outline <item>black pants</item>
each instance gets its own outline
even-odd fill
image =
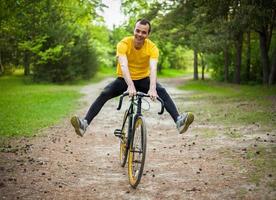
[[[87,121],[89,125],[93,119],[99,112],[105,103],[110,99],[120,95],[127,90],[127,85],[124,79],[119,77],[105,87],[104,89],[91,106],[88,111],[85,118]],[[156,88],[158,96],[164,101],[165,110],[166,109],[167,110],[175,122],[176,122],[177,118],[179,114],[175,105],[165,89],[158,82]],[[149,89],[150,84],[150,80],[148,77],[143,79],[133,81],[136,89],[136,91],[147,93]]]

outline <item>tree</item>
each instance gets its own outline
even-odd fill
[[[261,57],[263,73],[263,83],[266,84],[274,82],[274,80],[269,81],[270,65],[269,67],[270,62],[269,57],[269,52],[271,44],[271,40],[274,27],[275,27],[276,13],[276,5],[275,1],[271,0],[267,0],[269,1],[259,1],[256,5],[255,9],[253,11],[255,13],[251,15],[255,16],[254,20],[255,24],[255,29],[258,34],[259,34],[260,42]],[[270,76],[273,78],[274,74]],[[273,68],[272,65],[271,68]]]
[[[1,19],[1,25],[4,29],[1,28],[1,38],[0,42],[2,47],[0,52],[1,62],[4,66],[23,64],[25,71],[25,75],[29,75],[31,71],[37,81],[43,80],[56,82],[60,82],[82,78],[87,78],[93,76],[97,69],[97,54],[94,46],[92,30],[93,28],[91,22],[97,18],[96,8],[102,8],[101,0],[81,0],[62,1],[54,0],[41,0],[35,1],[21,0],[11,4],[10,1],[5,0],[0,2],[4,7]]]
[[[269,78],[269,85],[275,84],[276,80],[276,47],[274,44],[274,47],[271,58],[271,70]]]

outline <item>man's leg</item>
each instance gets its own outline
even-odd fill
[[[164,101],[164,106],[165,108],[169,113],[173,119],[175,123],[177,120],[178,115],[179,117],[179,113],[177,109],[175,104],[169,95],[164,87],[162,87],[158,82],[156,88],[158,96]]]
[[[187,131],[188,128],[193,121],[194,120],[194,116],[192,113],[188,112],[189,113],[184,113],[181,115],[180,116],[175,105],[171,98],[165,89],[158,83],[157,84],[157,91],[158,95],[164,102],[166,110],[168,111],[175,122],[176,124],[176,126],[180,134],[181,134]]]
[[[123,78],[118,78],[114,80],[114,81],[107,85],[101,93],[90,107],[84,119],[81,119],[74,115],[71,119],[71,124],[74,126],[75,130],[78,135],[83,136],[85,132],[87,127],[98,113],[99,113],[104,104],[110,99],[114,97],[118,96],[123,93],[127,89],[127,85],[124,80]]]
[[[98,97],[91,106],[88,111],[84,119],[87,120],[88,124],[92,123],[91,122],[94,118],[99,112],[105,103],[110,99],[120,95],[121,94],[125,91],[127,90],[127,85],[124,80],[123,78],[118,78],[112,82],[104,88],[104,89]]]

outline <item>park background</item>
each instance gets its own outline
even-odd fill
[[[254,124],[265,128],[263,134],[272,137],[261,145],[259,149],[247,153],[250,163],[256,167],[256,174],[252,175],[252,182],[259,184],[268,177],[274,179],[266,181],[267,186],[275,190],[276,163],[275,158],[275,137],[272,133],[276,127],[276,86],[276,39],[275,35],[276,3],[271,0],[250,1],[232,0],[227,1],[179,0],[164,1],[160,0],[140,1],[121,0],[120,16],[114,16],[116,24],[107,25],[104,17],[106,10],[115,1],[85,0],[39,0],[35,1],[25,0],[12,1],[4,0],[0,3],[0,106],[0,146],[1,152],[11,151],[9,140],[18,137],[33,137],[42,129],[58,123],[81,107],[78,101],[83,95],[79,92],[83,86],[102,80],[107,77],[115,77],[116,65],[116,44],[124,37],[133,34],[133,28],[137,18],[148,18],[152,24],[152,32],[149,38],[156,43],[160,52],[158,67],[158,78],[187,77],[188,81],[178,88],[193,92],[192,98],[195,102],[208,101],[208,105],[199,103],[196,109],[201,109],[201,113],[211,113],[208,122],[213,123],[218,122],[228,124]],[[224,116],[211,114],[220,112],[222,108],[218,106],[218,100],[221,105],[230,106]],[[242,133],[230,132],[230,138],[243,138]],[[211,137],[215,134],[207,131],[207,137]]]

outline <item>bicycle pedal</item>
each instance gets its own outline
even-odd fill
[[[122,133],[121,129],[117,129],[114,131],[114,135],[117,137],[121,138],[122,137]]]

